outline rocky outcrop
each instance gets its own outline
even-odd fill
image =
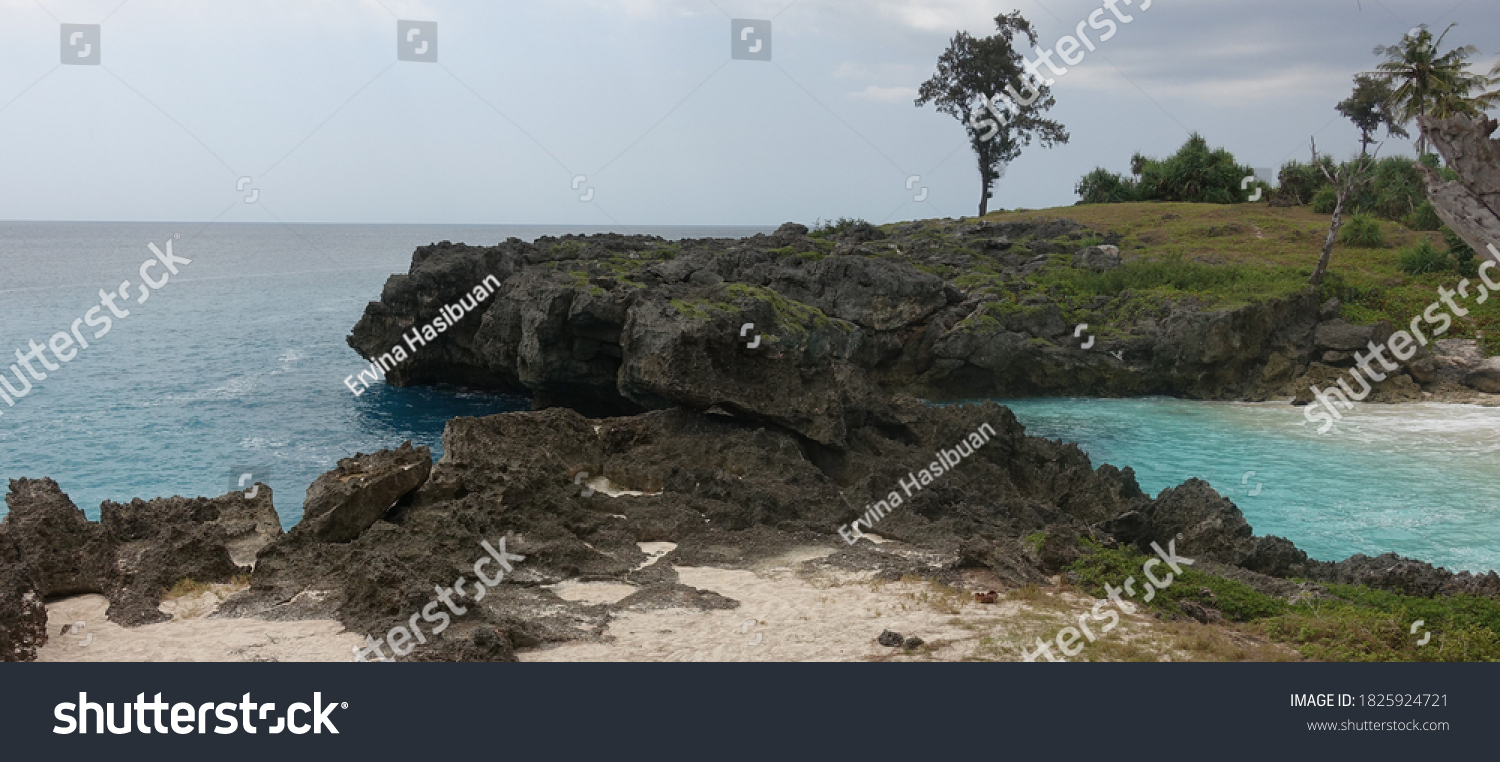
[[[443,383],[531,395],[537,408],[563,404],[587,415],[622,415],[678,406],[701,412],[715,409],[775,424],[833,448],[849,447],[848,432],[863,426],[900,425],[898,411],[882,402],[895,392],[936,400],[1047,395],[1172,395],[1208,399],[1286,399],[1305,391],[1319,367],[1351,367],[1355,351],[1390,334],[1389,326],[1348,326],[1306,293],[1225,310],[1205,309],[1191,299],[1139,300],[1129,294],[1083,298],[1034,286],[1035,279],[1069,270],[1099,275],[1126,263],[1111,233],[1102,245],[1087,246],[1083,226],[1067,220],[910,223],[884,231],[866,225],[820,236],[789,222],[772,235],[670,242],[647,236],[597,235],[473,247],[444,242],[417,250],[409,274],[393,276],[348,337],[350,345],[372,361],[401,344],[414,352],[386,375],[392,385]],[[501,283],[495,297],[430,342],[403,341],[490,274]],[[1404,399],[1431,368],[1394,373],[1398,381],[1371,399]]]
[[[281,531],[269,486],[259,485],[255,499],[237,491],[218,498],[167,498],[126,503],[103,502],[98,523],[90,522],[52,479],[11,479],[7,501],[10,511],[0,523],[0,571],[5,574],[4,584],[17,591],[25,580],[38,606],[44,598],[89,593],[103,594],[110,599],[109,619],[129,627],[168,619],[158,608],[163,592],[187,577],[200,582],[227,582],[236,575],[248,572],[258,549]],[[0,639],[17,641],[13,611],[0,614]]]

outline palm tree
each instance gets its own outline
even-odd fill
[[[1451,24],[1435,39],[1426,24],[1404,37],[1399,45],[1375,47],[1374,53],[1386,57],[1374,73],[1387,79],[1393,86],[1392,101],[1397,119],[1404,125],[1422,115],[1449,116],[1459,113],[1477,114],[1500,103],[1500,92],[1476,95],[1470,95],[1489,84],[1491,78],[1468,71],[1469,59],[1479,52],[1473,45],[1458,47],[1445,53],[1440,51],[1444,39],[1456,24]],[[1426,139],[1424,134],[1419,140],[1418,153],[1425,153]]]

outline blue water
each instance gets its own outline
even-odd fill
[[[344,338],[391,273],[406,271],[413,247],[443,239],[481,244],[592,230],[505,226],[385,226],[0,222],[0,358],[64,330],[124,279],[136,285],[149,241],[160,245],[175,232],[174,254],[194,260],[143,305],[130,299],[125,317],[11,408],[0,402],[0,479],[51,476],[94,519],[101,500],[225,494],[245,470],[268,476],[284,525],[298,521],[307,486],[344,456],[397,446],[407,438],[440,454],[442,426],[452,417],[526,409],[528,400],[445,389],[398,389],[380,385],[356,399],[341,381],[365,366]],[[1008,400],[1030,433],[1077,442],[1099,463],[1132,466],[1142,487],[1153,494],[1196,475],[1236,502],[1259,534],[1280,534],[1321,560],[1393,551],[1457,569],[1500,569],[1500,488],[1493,476],[1500,446],[1500,409],[1435,405],[1364,406],[1321,437],[1288,404],[1246,405],[1161,399],[1097,400]],[[762,229],[661,228],[640,230],[670,238],[751,234]]]
[[[100,302],[99,292],[129,280],[134,297],[150,241],[161,247],[175,232],[174,255],[193,260],[143,304],[119,303],[130,315],[114,321],[108,334],[93,340],[94,327],[80,326],[91,345],[40,382],[12,408],[0,401],[0,479],[52,476],[91,519],[102,501],[177,495],[224,495],[247,470],[271,486],[285,527],[300,520],[306,488],[341,457],[393,447],[408,439],[441,455],[441,434],[446,420],[529,408],[529,399],[440,389],[398,389],[380,384],[356,399],[342,380],[366,366],[344,339],[391,273],[407,271],[413,248],[444,239],[480,244],[599,229],[502,226],[375,226],[160,223],[70,223],[0,222],[0,355],[8,366],[31,339],[44,343]],[[654,228],[625,230],[673,238],[751,235],[761,228]]]
[[[1500,568],[1500,485],[1495,468],[1500,461],[1500,409],[1432,404],[1360,406],[1324,436],[1302,418],[1301,410],[1286,404],[1237,404],[1150,398],[1121,400],[1060,399],[999,401],[1010,406],[1030,434],[1079,443],[1094,462],[1133,467],[1141,487],[1151,495],[1194,477],[1204,479],[1242,510],[1257,534],[1280,534],[1319,560],[1341,560],[1357,552],[1368,555],[1395,552],[1456,570],[1485,571]]]

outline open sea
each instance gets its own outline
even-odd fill
[[[608,228],[525,226],[0,222],[0,355],[8,366],[31,339],[43,344],[101,302],[99,290],[113,291],[127,279],[134,298],[153,241],[161,250],[175,233],[172,255],[193,260],[143,303],[116,300],[128,316],[113,320],[109,333],[93,340],[97,328],[79,326],[91,346],[51,372],[12,408],[0,401],[0,479],[52,476],[91,519],[97,519],[101,501],[166,496],[219,496],[232,490],[244,472],[271,486],[284,527],[300,521],[307,486],[344,457],[394,447],[409,439],[441,456],[441,433],[449,418],[529,409],[529,399],[436,388],[393,388],[380,383],[356,399],[342,380],[368,366],[344,340],[391,273],[406,273],[415,247],[444,240],[480,245],[571,233],[608,232]],[[741,237],[774,228],[724,227],[654,227],[615,229],[670,238]],[[158,280],[166,271],[158,266],[147,274]]]
[[[117,305],[128,312],[101,338],[82,328],[90,344],[10,408],[0,401],[0,479],[52,476],[91,519],[103,500],[225,494],[245,472],[272,486],[284,526],[298,522],[306,488],[341,457],[393,447],[408,439],[440,454],[442,428],[449,418],[528,409],[528,399],[437,388],[396,389],[379,384],[356,399],[342,380],[366,366],[344,338],[391,273],[406,271],[414,247],[442,240],[479,244],[606,229],[572,227],[0,222],[0,358],[69,329],[109,291],[128,279],[135,298],[141,264],[176,233],[173,255],[193,260],[143,304],[132,298]],[[1153,494],[1195,476],[1205,479],[1239,506],[1258,534],[1280,534],[1323,561],[1393,551],[1459,570],[1500,570],[1500,409],[1444,405],[1362,406],[1322,437],[1290,405],[1215,403],[1151,398],[1122,400],[1056,399],[1006,401],[1030,433],[1077,442],[1099,463],[1133,467],[1143,488]],[[751,235],[769,228],[656,227],[624,230],[676,238]]]

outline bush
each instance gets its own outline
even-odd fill
[[[1075,191],[1081,198],[1078,204],[1125,203],[1137,200],[1137,190],[1133,181],[1123,178],[1120,174],[1111,172],[1100,166],[1083,177],[1075,187]]]
[[[1470,246],[1450,228],[1443,226],[1442,233],[1448,252],[1456,262],[1456,270],[1465,277],[1475,277],[1478,273],[1478,264],[1475,260],[1476,251]]]
[[[1442,223],[1430,201],[1423,201],[1403,222],[1407,228],[1417,231],[1436,231],[1442,227]]]
[[[1424,238],[1414,246],[1403,249],[1398,258],[1397,269],[1404,273],[1413,276],[1436,272],[1442,272],[1450,269],[1450,261],[1447,253],[1437,251],[1430,241]]]
[[[816,221],[812,230],[808,235],[812,237],[823,238],[836,237],[856,225],[869,225],[864,219],[841,217],[836,220],[826,221],[820,219]]]
[[[1343,245],[1361,248],[1383,248],[1386,244],[1383,231],[1379,222],[1369,216],[1361,214],[1355,214],[1341,228],[1339,240]]]
[[[1312,203],[1315,195],[1321,190],[1330,186],[1327,179],[1317,165],[1293,160],[1283,165],[1278,176],[1278,187],[1273,194],[1273,200],[1282,205],[1293,205],[1300,206]],[[1318,160],[1332,171],[1334,164],[1331,156],[1321,156]]]
[[[1245,202],[1249,196],[1240,186],[1243,178],[1253,174],[1253,169],[1236,164],[1233,155],[1221,148],[1212,150],[1201,135],[1194,133],[1175,154],[1162,161],[1142,157],[1140,179],[1137,186],[1141,200],[1156,201],[1227,204]]]
[[[1131,171],[1138,179],[1130,180],[1102,168],[1097,168],[1079,180],[1074,189],[1082,199],[1081,203],[1116,203],[1132,201],[1151,201],[1230,204],[1248,201],[1249,193],[1239,187],[1243,178],[1252,174],[1254,170],[1237,164],[1232,154],[1221,148],[1212,150],[1201,135],[1194,133],[1175,154],[1165,159],[1150,158],[1137,153],[1131,158]]]
[[[1333,187],[1325,185],[1316,192],[1313,197],[1311,203],[1311,207],[1314,212],[1321,214],[1332,214],[1337,204],[1337,193]]]

